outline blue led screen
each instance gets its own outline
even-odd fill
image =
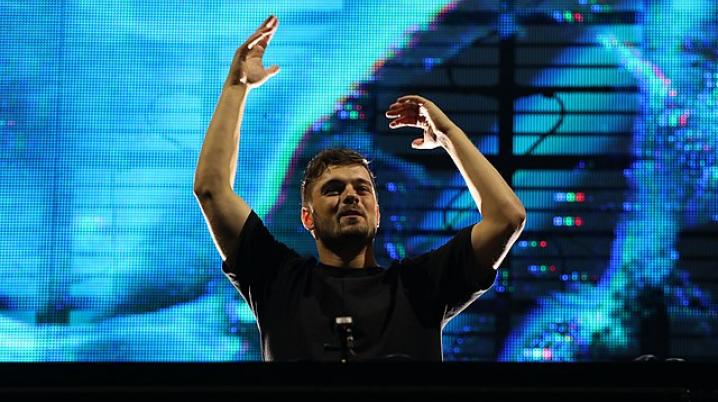
[[[377,250],[380,263],[428,251],[480,217],[459,173],[442,150],[414,151],[410,146],[414,131],[390,131],[382,112],[398,96],[415,92],[438,103],[509,180],[528,211],[527,227],[502,267],[494,287],[443,329],[445,360],[547,361],[627,360],[648,352],[694,360],[718,359],[716,294],[718,290],[718,167],[716,163],[718,103],[718,10],[711,0],[615,1],[378,1],[310,0],[295,2],[0,1],[0,172],[0,254],[0,361],[231,361],[260,359],[259,338],[252,313],[221,272],[221,262],[191,188],[200,147],[234,51],[270,13],[278,16],[281,25],[265,56],[266,65],[281,65],[281,73],[250,94],[243,123],[235,188],[280,239],[305,255],[315,253],[314,243],[299,221],[299,181],[305,162],[322,148],[348,145],[366,154],[377,177],[382,218]],[[517,97],[508,110],[500,97],[512,89]]]

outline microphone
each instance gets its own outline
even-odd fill
[[[348,362],[349,358],[356,356],[354,349],[354,341],[352,327],[352,323],[353,321],[351,316],[340,316],[335,318],[335,325],[340,341],[342,355],[341,360],[342,364]]]

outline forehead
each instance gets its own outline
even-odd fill
[[[327,168],[317,180],[318,187],[327,182],[332,180],[353,181],[361,179],[371,184],[371,179],[367,170],[363,165],[348,165],[346,166],[331,166]]]

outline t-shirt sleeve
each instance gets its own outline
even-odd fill
[[[403,282],[416,309],[422,309],[418,314],[430,317],[431,321],[440,320],[443,325],[463,310],[493,285],[498,271],[490,267],[481,266],[476,259],[471,242],[471,235],[472,225],[461,230],[444,245],[419,256],[402,261],[402,274]]]
[[[222,270],[232,284],[241,294],[248,303],[256,315],[266,296],[268,288],[277,277],[282,269],[286,267],[291,260],[300,257],[295,251],[273,237],[257,214],[252,210],[240,233],[236,248],[230,251],[226,259],[222,264]]]

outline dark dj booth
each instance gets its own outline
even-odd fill
[[[179,398],[198,401],[215,400],[260,401],[279,400],[343,401],[348,400],[381,401],[425,400],[452,401],[718,401],[715,363],[661,362],[542,364],[510,363],[429,363],[383,362],[379,363],[218,363],[197,364],[139,363],[84,363],[0,364],[0,400],[47,398],[67,400],[174,400]]]

